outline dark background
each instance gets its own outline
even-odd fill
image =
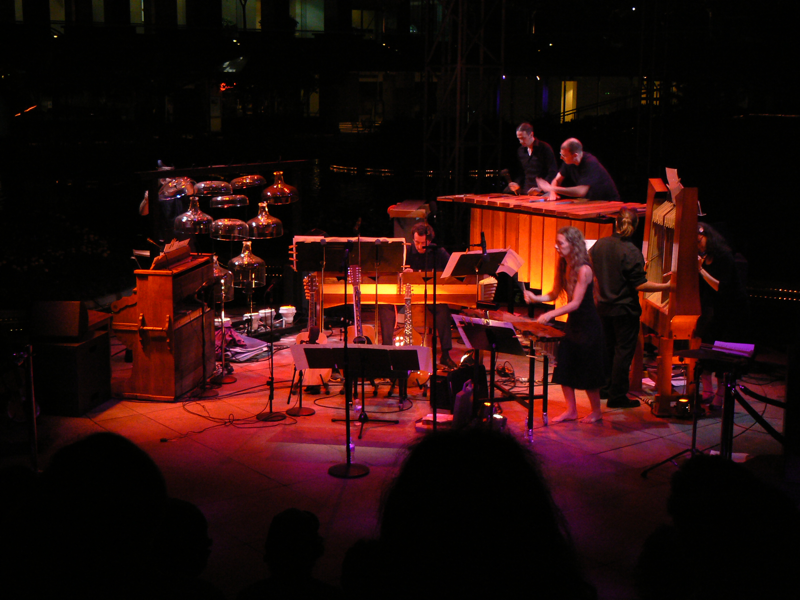
[[[133,285],[131,248],[146,247],[153,223],[136,212],[146,185],[137,173],[155,170],[158,159],[180,168],[287,160],[307,161],[287,182],[298,187],[303,200],[284,240],[317,228],[331,235],[349,235],[360,217],[362,236],[384,236],[393,233],[386,207],[408,198],[434,199],[441,192],[493,192],[500,184],[496,176],[467,182],[460,190],[422,177],[426,129],[434,116],[432,96],[412,75],[426,69],[426,25],[422,20],[410,34],[415,15],[403,1],[326,2],[326,33],[301,38],[288,15],[288,2],[265,3],[274,13],[263,15],[262,30],[244,32],[215,18],[216,3],[187,2],[187,27],[174,26],[168,1],[146,3],[159,18],[139,34],[107,1],[105,26],[87,24],[86,3],[75,0],[56,37],[43,2],[25,1],[25,22],[14,23],[13,2],[0,2],[1,75],[0,86],[0,204],[3,232],[0,250],[0,308],[16,308],[37,299],[92,300]],[[532,121],[537,135],[557,148],[565,138],[576,136],[612,172],[625,201],[644,201],[647,177],[664,177],[664,167],[677,167],[685,185],[697,188],[706,220],[718,226],[747,261],[755,316],[769,335],[783,342],[795,336],[796,301],[779,301],[780,289],[798,289],[795,260],[798,105],[794,15],[777,2],[651,1],[641,4],[614,1],[514,2],[505,3],[502,71],[508,84],[538,75],[549,81],[590,77],[653,77],[669,83],[657,108],[632,98],[563,124],[551,101],[546,110],[535,102],[488,115],[501,139],[490,168],[515,167],[515,127],[520,120]],[[343,132],[339,125],[370,111],[371,89],[354,91],[353,72],[408,75],[409,84],[393,91],[396,109],[358,134]],[[450,250],[464,249],[464,216],[443,205],[433,222]],[[356,8],[380,10],[391,26],[371,35],[350,27],[346,16]],[[220,94],[222,129],[213,133],[208,127],[208,101],[222,83],[232,88]],[[501,41],[492,37],[502,16],[497,12],[483,24],[489,47],[499,49]],[[311,115],[300,99],[314,89],[319,91],[320,109]],[[223,73],[221,64],[243,56],[247,66],[235,73]],[[468,153],[465,168],[487,167]],[[369,169],[391,168],[389,176],[370,175]],[[338,173],[332,165],[349,167]]]

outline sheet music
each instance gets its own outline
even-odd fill
[[[506,249],[504,250],[496,249],[487,250],[487,254],[506,252],[505,256],[497,268],[497,273],[505,273],[511,276],[518,272],[524,262],[521,256],[512,249]],[[450,277],[461,256],[468,255],[478,255],[482,254],[482,250],[476,250],[467,252],[456,252],[452,253],[448,262],[442,273],[442,277]]]
[[[666,168],[667,180],[667,185],[670,192],[673,203],[674,203],[677,196],[683,188],[678,175],[677,169],[671,168]]]

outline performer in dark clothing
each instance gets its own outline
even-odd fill
[[[557,176],[548,182],[543,179],[537,179],[537,184],[539,188],[550,193],[551,199],[555,199],[560,195],[598,200],[616,201],[620,200],[620,196],[612,178],[599,161],[591,154],[584,152],[581,142],[573,137],[562,143],[560,155],[564,163],[561,167]]]
[[[519,124],[516,134],[520,144],[517,153],[523,171],[514,181],[510,182],[506,190],[507,192],[529,194],[539,190],[536,182],[537,178],[543,178],[551,182],[558,172],[554,153],[550,145],[534,137],[533,128],[529,122]]]
[[[434,232],[431,226],[423,222],[415,225],[412,229],[414,243],[407,254],[407,267],[406,272],[421,271],[432,271],[434,268],[439,275],[446,266],[450,256],[444,248],[431,246]],[[446,304],[438,304],[434,313],[432,305],[427,308],[434,316],[434,322],[441,349],[441,355],[440,364],[454,369],[457,365],[450,355],[452,347],[451,322],[452,322],[450,310]]]
[[[591,413],[582,419],[582,423],[595,423],[602,419],[599,390],[604,381],[603,362],[603,339],[602,328],[593,300],[593,274],[582,231],[574,227],[562,227],[556,235],[556,247],[559,258],[552,291],[539,297],[528,290],[524,293],[526,302],[553,302],[564,292],[567,298],[567,303],[540,316],[537,321],[544,324],[557,316],[569,314],[564,337],[560,340],[557,352],[557,365],[553,375],[553,382],[561,385],[567,407],[566,411],[554,419],[554,423],[578,419],[575,389],[585,389],[591,405]]]
[[[749,307],[746,288],[737,268],[733,253],[723,237],[715,229],[704,223],[698,222],[698,265],[700,277],[700,293],[701,315],[697,323],[697,334],[703,343],[712,344],[716,341],[737,342],[750,342],[749,321]],[[714,395],[711,374],[704,372],[701,381],[703,392],[703,401],[711,403],[712,408],[721,408],[724,397],[724,387],[719,380],[716,393]]]
[[[601,397],[607,398],[607,408],[627,408],[639,406],[639,401],[626,398],[629,388],[629,372],[637,343],[641,310],[638,291],[667,291],[671,284],[651,282],[646,279],[643,254],[631,241],[638,224],[638,214],[624,207],[616,216],[615,235],[599,239],[589,251],[597,283],[596,296],[597,311],[602,322],[605,341],[605,383],[600,391]]]

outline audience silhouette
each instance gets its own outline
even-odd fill
[[[596,592],[583,576],[564,519],[554,503],[535,456],[510,435],[489,429],[473,428],[428,435],[412,448],[397,477],[384,496],[378,543],[363,543],[354,548],[344,565],[342,580],[347,596],[392,598],[497,597],[534,593],[537,598],[595,598]],[[507,515],[512,510],[514,518],[501,520],[499,515]]]
[[[49,577],[39,579],[43,596],[66,598],[125,598],[158,596],[153,577],[154,541],[164,515],[167,498],[165,481],[158,467],[146,453],[124,437],[110,433],[96,433],[57,451],[41,477],[41,510],[44,540],[39,556]]]
[[[208,535],[208,523],[202,511],[193,503],[168,497],[165,508],[165,516],[157,533],[155,552],[155,566],[160,592],[167,598],[183,598],[199,600],[224,600],[224,594],[209,582],[199,578],[206,567],[211,550],[212,541]]]
[[[265,544],[265,554],[264,559],[268,566],[271,576],[246,587],[237,596],[237,600],[255,600],[259,599],[284,600],[319,600],[338,599],[343,597],[339,590],[314,578],[312,573],[316,562],[324,554],[324,544],[319,532],[319,520],[313,513],[295,508],[290,508],[278,514],[274,517],[270,526]]]
[[[786,599],[800,597],[793,570],[800,564],[800,550],[797,541],[800,536],[800,512],[786,494],[760,481],[743,466],[718,457],[697,455],[685,463],[673,476],[668,508],[673,524],[660,527],[646,541],[640,557],[637,572],[637,586],[642,600],[751,600],[755,598]]]

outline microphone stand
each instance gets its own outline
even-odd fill
[[[432,267],[433,281],[433,313],[434,319],[432,331],[432,344],[434,375],[436,375],[436,357],[437,330],[436,323],[437,302],[436,257],[434,254]],[[434,433],[437,431],[437,415],[438,393],[438,385],[434,376],[434,384],[431,389],[431,393],[430,402],[432,406],[433,424],[432,428]],[[426,267],[428,266],[431,255],[430,249],[436,251],[437,248],[428,243],[426,247]],[[427,326],[427,306],[425,311],[426,319],[426,328]]]
[[[345,398],[346,448],[346,462],[337,464],[329,468],[328,473],[332,476],[346,479],[363,477],[369,473],[369,469],[366,465],[356,464],[352,463],[352,454],[353,446],[351,436],[351,430],[350,407],[352,400],[352,390],[350,385],[349,362],[349,349],[347,341],[347,335],[345,335],[343,341],[343,361]],[[344,287],[345,307],[347,302],[347,274],[349,267],[349,256],[352,244],[348,242],[348,246],[345,251],[343,269],[345,273]]]
[[[281,411],[273,411],[274,391],[274,341],[275,337],[274,330],[274,311],[270,313],[270,349],[269,360],[270,374],[268,382],[269,390],[269,410],[261,413],[256,416],[257,420],[264,422],[276,422],[286,419],[286,414]]]

